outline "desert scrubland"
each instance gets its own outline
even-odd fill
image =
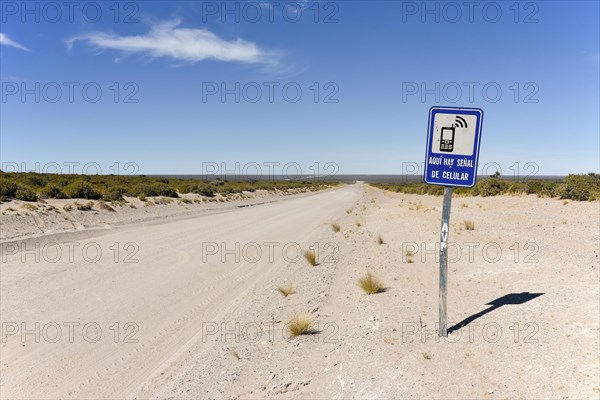
[[[479,197],[454,195],[450,223],[448,300],[449,338],[438,338],[438,262],[441,198],[429,195],[395,193],[359,183],[315,192],[276,197],[267,193],[226,201],[157,204],[150,206],[138,199],[112,211],[100,209],[65,211],[60,205],[74,200],[52,199],[33,210],[13,201],[1,205],[19,210],[20,220],[11,212],[2,215],[1,319],[2,335],[1,393],[4,398],[395,398],[599,398],[599,334],[599,202],[563,200],[526,195]],[[369,295],[357,282],[369,277],[375,293]]]

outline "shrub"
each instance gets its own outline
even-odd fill
[[[41,191],[42,196],[49,198],[58,199],[62,199],[66,198],[66,195],[56,184],[52,183],[48,183]]]
[[[335,223],[333,223],[332,226],[333,231],[336,232],[340,232],[341,228],[339,224]]]
[[[315,320],[311,317],[306,315],[296,315],[291,318],[287,325],[290,336],[295,337],[306,334],[312,333],[312,326]]]
[[[23,181],[26,182],[29,186],[38,187],[44,187],[47,183],[47,181],[43,175],[39,174],[31,173],[27,173],[26,179]]]
[[[511,182],[506,189],[507,193],[514,194],[521,194],[528,193],[528,186],[526,183],[518,182]]]
[[[377,279],[369,272],[366,276],[363,277],[358,280],[358,286],[364,290],[366,294],[374,294],[382,292],[384,288],[382,283]]]
[[[381,235],[379,235],[377,241],[379,245],[381,245],[385,243]]]
[[[33,190],[28,187],[23,185],[19,185],[18,189],[15,192],[14,197],[19,200],[26,201],[37,201],[37,195]]]
[[[114,187],[102,193],[102,199],[105,201],[121,201],[125,198],[122,197],[128,192],[125,188],[121,187]]]
[[[151,187],[145,184],[136,184],[128,193],[129,195],[133,197],[138,197],[140,200],[145,201],[145,198],[148,197],[152,196],[156,196],[157,194]]]
[[[19,200],[28,201],[36,201],[37,197],[36,193],[28,186],[19,183],[7,181],[4,177],[0,182],[0,196],[7,198],[15,198]]]
[[[100,193],[97,192],[91,184],[85,181],[81,180],[82,181],[77,181],[70,184],[64,188],[64,192],[68,198],[96,199],[100,199],[101,197]]]
[[[474,222],[469,220],[465,220],[464,222],[464,226],[466,230],[470,230],[471,231],[475,229],[475,224]]]
[[[18,183],[8,181],[3,178],[0,181],[0,195],[1,195],[6,198],[13,198],[15,197],[15,193],[19,187]]]
[[[214,197],[216,193],[215,192],[215,187],[210,184],[199,184],[194,191],[196,193],[203,196],[208,197]]]
[[[153,184],[152,187],[152,191],[157,194],[154,195],[156,195],[168,197],[178,197],[178,194],[176,190],[171,187],[168,184],[161,182]]]
[[[178,193],[185,194],[195,193],[195,188],[196,190],[197,185],[194,184],[189,182],[185,182],[187,183],[182,183],[177,186]]]
[[[68,211],[72,210],[72,205],[70,204],[66,204],[63,206],[63,210]]]
[[[558,186],[556,190],[558,196],[562,199],[570,199],[580,201],[594,200],[600,198],[600,174],[591,173],[587,175],[568,175],[563,183]]]
[[[555,191],[557,186],[555,182],[535,181],[529,181],[526,183],[527,187],[526,194],[536,194],[540,197],[551,197],[555,196]]]
[[[475,195],[479,195],[483,197],[494,196],[501,194],[505,190],[507,186],[506,181],[501,180],[494,178],[490,178],[482,181],[480,185],[475,186],[473,190]]]

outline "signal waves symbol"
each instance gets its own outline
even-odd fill
[[[456,116],[456,120],[454,124],[453,125],[456,129],[456,127],[461,128],[466,128],[468,127],[467,123],[465,119],[459,116]]]

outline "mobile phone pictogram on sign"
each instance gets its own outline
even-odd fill
[[[472,187],[476,181],[477,166],[483,110],[474,108],[440,107],[435,106],[430,109],[424,179],[426,183],[447,186],[453,186]]]

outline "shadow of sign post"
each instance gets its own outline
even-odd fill
[[[468,317],[462,321],[447,329],[448,333],[458,330],[466,326],[475,320],[505,305],[520,305],[536,298],[544,294],[545,293],[537,293],[524,292],[520,293],[511,293],[485,304],[490,306],[490,307]]]

